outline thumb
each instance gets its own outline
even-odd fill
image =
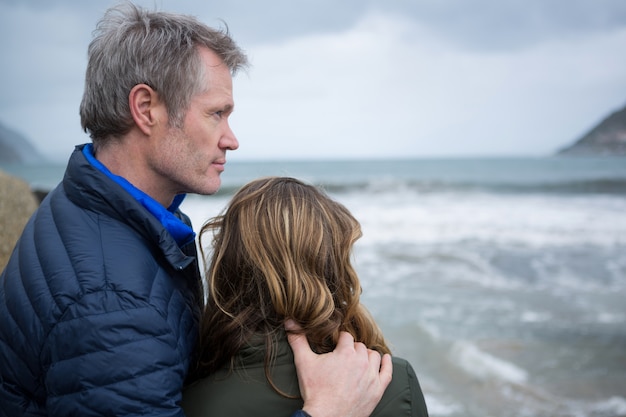
[[[311,349],[307,339],[306,335],[301,333],[296,333],[301,330],[301,327],[291,319],[285,320],[285,328],[287,331],[288,341],[291,347],[294,354],[295,362],[299,362],[300,359],[306,361],[306,358],[311,355],[315,355]]]

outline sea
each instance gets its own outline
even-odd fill
[[[363,237],[355,244],[353,260],[363,286],[362,300],[380,324],[395,355],[408,359],[417,373],[431,417],[611,417],[626,416],[626,158],[545,157],[541,158],[464,158],[434,159],[229,162],[222,177],[222,189],[214,196],[188,195],[182,206],[199,230],[204,221],[222,211],[234,191],[253,178],[271,175],[293,176],[324,188],[330,195],[350,209],[362,225]],[[26,179],[34,188],[49,189],[62,179],[62,163],[25,166],[0,166],[4,170]]]

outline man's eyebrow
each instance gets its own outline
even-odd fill
[[[216,104],[212,106],[207,107],[206,110],[207,113],[214,113],[218,112],[231,114],[234,110],[234,105],[230,103],[227,103],[222,105]]]
[[[211,112],[215,112],[232,113],[234,110],[234,105],[231,103],[225,103],[227,104],[213,106],[207,109],[207,111]]]

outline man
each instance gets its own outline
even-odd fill
[[[227,121],[233,110],[232,77],[248,60],[227,33],[210,29],[191,17],[143,10],[127,3],[106,12],[90,45],[84,96],[80,108],[81,124],[94,143],[78,146],[71,157],[62,183],[48,195],[26,227],[0,280],[0,415],[101,416],[183,416],[179,403],[196,341],[199,312],[203,299],[192,228],[178,208],[186,193],[212,194],[218,190],[227,152],[240,146]],[[294,416],[366,416],[372,411],[391,379],[391,362],[344,334],[334,353],[315,355],[302,337],[291,337],[304,403],[303,410],[294,410]]]

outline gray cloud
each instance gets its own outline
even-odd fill
[[[420,1],[404,0],[390,0],[383,2],[374,2],[373,6],[381,9],[391,10],[406,16],[430,28],[439,35],[460,47],[478,50],[507,50],[527,47],[537,43],[565,37],[577,37],[626,27],[626,2],[619,0],[502,0],[424,0]]]
[[[626,60],[620,52],[626,47],[626,2],[622,0],[361,0],[252,1],[204,2],[196,0],[137,0],[143,6],[195,15],[208,24],[219,25],[222,18],[242,47],[250,52],[253,64],[249,79],[237,79],[235,87],[239,101],[235,119],[242,139],[248,142],[236,154],[263,155],[257,144],[262,142],[295,155],[302,146],[292,146],[295,132],[301,141],[319,144],[309,151],[356,154],[352,135],[361,142],[358,152],[414,154],[521,153],[547,153],[571,140],[607,113],[624,104],[626,93]],[[78,121],[87,46],[98,18],[115,1],[35,0],[0,0],[0,92],[0,120],[35,139],[43,152],[67,154],[73,145],[87,140]],[[391,134],[400,150],[382,149],[381,138]],[[489,128],[505,133],[506,137],[494,137]],[[313,117],[324,114],[323,124]],[[309,126],[307,133],[298,126]]]

